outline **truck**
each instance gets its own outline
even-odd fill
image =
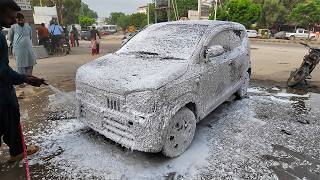
[[[287,32],[285,36],[287,38],[285,39],[294,40],[302,40],[300,39],[307,40],[312,40],[316,39],[316,35],[313,33],[307,30],[299,28],[300,29],[297,29],[293,32]]]

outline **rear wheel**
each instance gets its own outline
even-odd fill
[[[250,77],[249,72],[246,72],[244,76],[243,83],[241,86],[241,87],[235,94],[237,98],[237,99],[241,99],[246,97],[248,88],[249,86],[250,81]]]
[[[288,78],[287,85],[290,87],[292,87],[298,84],[303,81],[305,81],[307,77],[309,74],[309,67],[305,66],[303,66],[301,67],[295,71],[291,72],[289,79]]]
[[[174,157],[176,157],[180,155],[187,150],[191,143],[193,139],[195,133],[196,127],[196,119],[194,114],[191,110],[186,107],[184,107],[177,112],[171,120],[171,121],[167,129],[167,132],[162,152],[165,156],[173,158]]]

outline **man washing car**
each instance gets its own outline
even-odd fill
[[[6,39],[4,35],[0,32],[0,146],[1,144],[1,137],[3,140],[9,147],[10,155],[9,163],[23,159],[23,144],[20,132],[20,114],[18,101],[15,92],[14,85],[25,83],[38,87],[45,83],[45,80],[33,76],[27,75],[23,75],[16,72],[9,66],[8,49]],[[1,30],[3,27],[10,28],[12,24],[16,24],[16,18],[17,12],[21,10],[19,6],[12,0],[0,0],[0,26]],[[27,148],[27,152],[29,155],[37,152],[39,148],[33,145],[29,145]]]

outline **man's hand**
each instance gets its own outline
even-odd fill
[[[42,85],[48,85],[45,81],[44,79],[41,79],[34,76],[27,76],[26,80],[24,81],[28,84],[36,87],[40,87]]]

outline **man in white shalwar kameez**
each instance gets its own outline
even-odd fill
[[[14,57],[15,57],[17,70],[20,74],[27,75],[31,76],[33,71],[33,67],[36,63],[36,56],[33,50],[32,45],[32,31],[31,27],[27,24],[25,24],[25,20],[24,17],[21,13],[17,13],[17,24],[12,25],[10,30],[9,37],[13,47],[13,53]]]

